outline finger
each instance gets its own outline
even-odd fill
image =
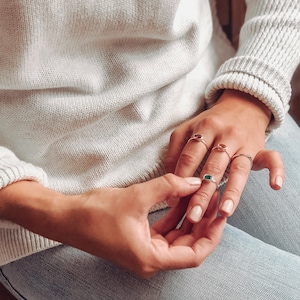
[[[221,200],[219,208],[219,212],[224,216],[228,217],[228,216],[232,215],[238,204],[243,190],[246,184],[247,180],[249,176],[251,165],[248,158],[244,156],[238,156],[232,160],[229,173],[228,180],[226,187]]]
[[[185,218],[184,221],[179,229],[172,231],[165,237],[171,245],[187,245],[192,246],[195,240],[195,236],[198,238],[204,234],[210,223],[217,217],[219,192],[217,190],[213,196],[205,213],[201,221],[197,224],[193,224]]]
[[[143,212],[148,212],[152,206],[165,200],[171,198],[179,198],[184,197],[193,193],[199,188],[201,184],[201,180],[199,178],[195,177],[182,178],[170,173],[151,180],[147,182],[133,185],[128,188],[129,193],[142,195],[142,197],[137,197],[140,201],[140,207]]]
[[[178,227],[178,225],[182,220],[184,218],[185,214],[188,204],[190,198],[188,197],[184,197],[182,198],[181,198],[179,203],[177,207],[171,208],[164,217],[152,225],[152,228],[157,232],[164,236],[168,234],[171,230],[173,230]]]
[[[206,233],[204,237],[199,238],[191,247],[182,245],[178,246],[170,246],[169,249],[168,254],[162,253],[159,254],[160,258],[160,269],[166,270],[177,269],[190,268],[199,266],[211,252],[215,249],[221,238],[226,223],[226,219],[223,217],[217,217],[211,224]]]
[[[256,170],[260,170],[264,168],[265,168],[269,169],[270,175],[270,185],[273,189],[278,190],[283,186],[284,178],[285,177],[284,166],[281,156],[277,151],[267,150],[261,150],[256,156],[254,160],[253,169]]]
[[[186,144],[182,150],[178,159],[175,171],[175,174],[185,177],[188,176],[193,176],[198,168],[201,162],[205,156],[208,150],[208,146],[206,141],[202,135],[197,133],[193,133],[192,137],[188,140]]]
[[[202,183],[201,187],[197,190],[191,198],[189,205],[187,209],[187,217],[190,222],[195,223],[199,222],[204,214],[207,208],[213,194],[217,190],[218,184],[221,180],[228,165],[230,153],[222,151],[213,151],[209,156],[202,170],[200,175],[202,179]]]
[[[171,134],[167,153],[165,160],[165,167],[167,172],[174,173],[175,171],[176,165],[181,152],[188,140],[190,136],[192,131],[190,131],[186,132],[183,127],[179,127]]]

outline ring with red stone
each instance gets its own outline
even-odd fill
[[[231,159],[231,158],[227,151],[228,147],[224,144],[220,143],[218,145],[212,148],[211,152],[215,150],[217,150],[217,151],[226,153],[230,161]]]
[[[203,135],[196,133],[197,134],[193,134],[193,135],[188,141],[188,142],[193,141],[195,141],[203,143],[207,150],[208,150],[208,147],[206,141],[204,139]]]
[[[209,174],[204,174],[202,178],[202,180],[208,182],[212,182],[216,185],[216,189],[218,189],[218,185],[213,175]]]

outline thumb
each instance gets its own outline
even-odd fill
[[[281,156],[277,151],[269,150],[263,150],[258,153],[254,159],[253,164],[253,170],[260,170],[264,168],[270,169],[269,170],[270,181],[270,185],[273,189],[277,190],[281,188],[284,180],[284,165]]]
[[[142,199],[145,209],[150,209],[154,205],[163,201],[171,199],[178,199],[189,195],[195,192],[200,188],[201,182],[200,178],[196,177],[191,177],[183,178],[170,173],[169,173],[157,178],[156,178],[144,183],[136,185],[135,188],[140,188],[143,196]]]

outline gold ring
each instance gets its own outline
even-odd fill
[[[204,139],[203,135],[197,133],[193,135],[188,141],[188,142],[193,141],[195,141],[200,142],[204,144],[207,150],[208,150],[208,147],[206,141]]]
[[[231,158],[227,151],[228,147],[224,144],[220,143],[218,145],[212,148],[211,152],[215,150],[217,150],[217,151],[226,153],[230,161],[231,159]]]
[[[235,158],[240,157],[245,157],[249,159],[250,163],[250,169],[252,169],[253,164],[253,160],[251,156],[247,154],[239,153],[234,155],[233,156],[231,159],[231,163]]]

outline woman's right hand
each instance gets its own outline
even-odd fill
[[[151,228],[148,222],[148,214],[151,207],[160,202],[173,197],[186,197],[196,192],[200,186],[200,180],[196,178],[181,178],[175,175],[169,174],[143,183],[133,185],[127,188],[105,188],[94,190],[84,194],[75,196],[62,196],[33,182],[23,182],[23,193],[26,183],[37,189],[30,195],[41,196],[21,204],[24,198],[17,198],[17,192],[12,189],[12,185],[0,191],[0,200],[4,200],[0,206],[0,218],[5,217],[35,232],[51,239],[56,240],[113,262],[127,269],[144,278],[150,277],[160,270],[178,269],[198,266],[214,249],[220,240],[225,223],[225,217],[217,217],[217,193],[213,198],[205,216],[199,223],[194,225],[186,221],[180,229],[173,228],[166,232],[159,222]]]

